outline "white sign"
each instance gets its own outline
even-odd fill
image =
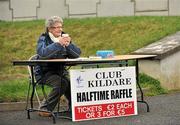
[[[87,120],[104,118],[117,117],[122,116],[137,115],[137,109],[136,86],[136,80],[135,67],[116,67],[112,68],[106,68],[88,69],[84,69],[70,70],[71,89],[72,109],[72,120],[75,121]]]

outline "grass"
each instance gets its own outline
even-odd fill
[[[168,91],[167,90],[162,88],[159,81],[151,77],[146,75],[147,74],[140,74],[139,79],[140,84],[142,88],[147,88],[149,90],[146,94],[146,96],[152,96],[162,94],[168,93]]]
[[[116,55],[121,54],[127,54],[132,52],[139,48],[140,48],[156,41],[170,34],[172,34],[180,30],[180,17],[144,17],[135,16],[131,17],[109,17],[95,18],[73,19],[64,19],[64,31],[70,34],[74,43],[80,47],[82,51],[82,56],[94,56],[97,50],[106,49],[110,49],[114,50]],[[27,78],[27,68],[22,66],[16,66],[16,67],[12,65],[12,60],[17,60],[28,59],[32,55],[36,53],[36,42],[40,34],[45,31],[44,26],[44,20],[37,20],[33,21],[24,21],[10,22],[0,21],[0,69],[0,89],[8,83],[10,87],[11,86],[17,87],[13,85],[26,78]]]
[[[21,79],[13,80],[1,81],[0,84],[0,102],[15,102],[22,101],[26,100],[27,92],[29,86],[29,82],[28,79],[22,78]],[[37,91],[40,97],[42,97],[43,94],[40,86],[38,86],[37,89]],[[46,92],[47,93],[52,89],[46,86],[45,88]]]
[[[14,81],[10,80],[1,82],[0,87],[0,102],[18,101],[24,100],[27,97],[25,97],[27,93],[28,84],[26,83],[29,82],[25,79],[20,79],[22,80],[18,79],[20,80],[12,80]]]

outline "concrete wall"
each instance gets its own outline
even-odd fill
[[[10,9],[11,9],[13,13],[12,13],[13,15],[12,16],[13,20],[27,20],[36,19],[37,17],[36,9],[39,5],[39,1],[37,0],[11,0],[10,3],[11,3],[10,5]]]
[[[39,5],[37,9],[37,19],[44,19],[53,15],[58,15],[65,18],[66,17],[68,17],[68,5],[66,5],[66,0],[37,0],[39,1]]]
[[[160,81],[165,84],[161,84],[166,88],[171,89],[180,89],[180,57],[179,59],[180,55],[180,51],[178,52],[173,54],[161,60],[160,65],[161,65],[160,69],[161,67],[161,76]]]
[[[98,4],[97,15],[98,17],[107,16],[133,16],[134,14],[134,2],[133,2],[130,0],[100,0],[100,3]]]
[[[141,73],[143,73],[147,74],[152,77],[159,80],[161,84],[162,87],[166,89],[171,90],[180,89],[180,56],[180,51],[178,52],[173,54],[167,57],[162,59],[163,60],[140,60],[139,63],[139,68]],[[151,67],[152,68],[147,68],[147,67]]]
[[[53,15],[58,15],[65,18],[72,18],[77,17],[75,18],[92,17],[113,16],[132,16],[137,15],[137,16],[141,15],[162,16],[180,16],[180,0],[0,0],[0,20],[12,21],[19,20],[45,19],[46,18]]]
[[[13,19],[12,15],[13,15],[11,8],[10,10],[9,1],[7,0],[0,0],[0,20],[12,21]]]
[[[170,0],[169,5],[169,9],[170,7],[169,11],[169,15],[174,16],[178,15],[179,17],[180,13],[180,0]]]
[[[160,65],[160,60],[145,60],[141,59],[143,60],[139,60],[139,72],[142,73],[148,74],[150,76],[156,79],[160,80],[161,76],[160,73],[161,75],[160,70],[161,72],[160,68],[161,70]],[[147,67],[151,67],[152,68],[147,68]]]
[[[180,32],[177,32],[177,33],[167,36],[151,44],[139,49],[132,53],[135,54],[144,54],[157,55],[154,59],[150,59],[142,60],[139,61],[139,66],[140,72],[144,73],[150,76],[159,80],[161,84],[161,86],[167,89],[171,90],[176,89],[180,89],[180,46]]]
[[[168,16],[169,10],[169,5],[168,1],[170,0],[136,0],[135,12],[137,12],[134,14],[139,15],[149,15],[153,16],[154,15],[158,16],[159,15]]]

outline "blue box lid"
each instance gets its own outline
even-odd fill
[[[114,51],[112,50],[99,50],[96,52],[96,56],[99,56],[103,58],[110,58],[114,57]]]

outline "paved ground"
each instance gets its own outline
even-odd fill
[[[69,120],[65,119],[57,119],[57,121],[56,125],[180,125],[180,92],[176,92],[176,93],[151,97],[148,97],[144,99],[149,103],[150,108],[150,112],[146,112],[145,109],[145,105],[143,104],[139,104],[138,102],[138,115],[134,116],[124,117],[113,118],[107,119],[94,120],[77,122],[73,122]],[[8,111],[4,112],[0,112],[0,125],[53,125],[52,120],[53,119],[48,118],[44,118],[40,117],[35,113],[30,116],[32,116],[30,120],[25,118],[27,117],[26,112],[27,111],[6,112]]]

